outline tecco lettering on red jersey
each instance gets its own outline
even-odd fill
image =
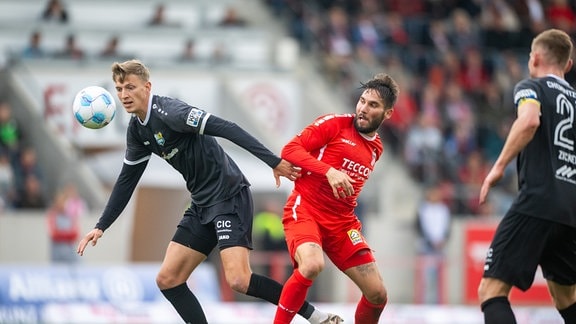
[[[344,158],[343,160],[342,169],[352,171],[358,174],[367,178],[371,173],[372,171],[370,168],[357,162]]]

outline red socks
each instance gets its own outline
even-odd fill
[[[293,319],[304,302],[306,298],[309,287],[312,285],[313,281],[303,277],[296,268],[291,276],[284,285],[279,301],[274,320],[274,324],[290,324]],[[370,324],[377,324],[381,314],[387,302],[378,305],[370,303],[363,295],[357,306],[355,314],[355,323]]]
[[[372,324],[372,323],[377,324],[379,320],[381,314],[387,302],[378,305],[370,303],[363,295],[358,303],[355,314],[355,323]]]
[[[289,324],[300,309],[306,298],[309,287],[312,285],[313,281],[303,277],[296,268],[293,273],[284,285],[278,304],[277,310],[275,315],[274,324]]]

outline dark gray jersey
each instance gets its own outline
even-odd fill
[[[514,100],[516,107],[524,100],[534,100],[540,103],[541,108],[540,125],[533,139],[518,156],[517,163],[519,179],[519,193],[511,208],[520,213],[557,222],[576,227],[576,126],[575,122],[576,112],[576,92],[567,82],[552,75],[544,78],[524,80],[515,85]]]
[[[145,169],[152,153],[162,158],[179,172],[183,176],[194,203],[199,206],[206,207],[228,199],[250,184],[234,161],[223,150],[214,137],[225,138],[242,147],[274,169],[282,160],[265,147],[256,139],[237,125],[176,99],[153,95],[146,120],[141,121],[136,117],[131,118],[127,131],[127,146],[123,166],[108,203],[101,218],[96,227],[104,230],[111,225],[125,207]]]

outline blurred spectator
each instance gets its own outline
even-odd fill
[[[414,124],[418,113],[418,104],[416,100],[413,96],[409,88],[410,82],[406,82],[402,68],[397,69],[393,66],[402,67],[399,59],[393,58],[394,63],[386,68],[387,73],[397,80],[398,86],[404,90],[399,93],[396,103],[394,113],[389,119],[384,122],[384,127],[380,127],[380,134],[386,139],[393,151],[393,152],[398,153],[403,145],[407,133],[410,126]]]
[[[458,82],[466,93],[470,95],[475,99],[479,98],[484,94],[486,85],[491,81],[491,71],[484,60],[483,53],[477,48],[468,48],[463,55],[463,59],[458,74]]]
[[[483,41],[485,46],[501,50],[511,46],[515,47],[519,46],[518,38],[521,27],[519,17],[507,1],[503,0],[490,0],[485,3],[482,10],[479,22],[483,29]]]
[[[439,70],[439,75],[436,76],[438,81],[442,81],[438,85],[443,91],[447,86],[447,84],[453,82],[457,82],[459,73],[460,73],[462,57],[454,50],[450,50],[439,57],[439,63],[441,68]]]
[[[469,48],[479,48],[481,45],[481,37],[479,29],[471,18],[468,12],[462,9],[456,9],[452,14],[452,27],[449,33],[454,43],[454,48],[459,55],[464,55]]]
[[[501,147],[500,136],[498,129],[503,122],[510,123],[509,117],[513,115],[514,111],[505,99],[506,96],[502,93],[500,88],[493,81],[486,86],[483,98],[476,103],[478,108],[476,113],[478,120],[478,143],[483,152],[488,160],[491,160],[494,154],[499,154]],[[498,152],[493,152],[496,148]]]
[[[180,24],[176,22],[172,21],[169,20],[166,16],[166,8],[165,4],[161,3],[157,4],[154,10],[152,15],[147,24],[148,26],[157,27],[161,26],[170,27],[180,27]]]
[[[80,48],[77,42],[76,38],[74,34],[70,34],[66,37],[64,46],[62,50],[56,53],[56,57],[59,58],[78,60],[84,59],[85,55],[84,50]]]
[[[442,55],[448,52],[452,49],[453,45],[452,39],[451,39],[447,29],[446,24],[444,20],[430,20],[428,28],[423,28],[423,32],[422,41],[423,45],[435,51],[437,55]]]
[[[76,241],[79,237],[81,228],[80,224],[80,220],[87,210],[85,201],[79,196],[76,188],[73,183],[68,183],[57,193],[52,203],[47,212],[47,217],[48,227],[51,243],[51,262],[76,263],[79,258],[76,252]]]
[[[237,9],[231,6],[230,6],[225,9],[224,15],[218,23],[218,26],[223,27],[243,27],[247,25],[247,24],[246,20],[238,15]]]
[[[451,173],[449,175],[451,179],[455,179],[455,175],[457,168],[466,161],[467,156],[477,149],[476,133],[476,129],[467,125],[458,123],[453,125],[448,134],[444,139],[444,152],[443,160],[445,161],[444,170]]]
[[[47,201],[42,189],[42,184],[40,179],[34,174],[27,174],[23,180],[24,182],[19,190],[17,190],[14,201],[14,207],[20,209],[43,209],[47,208]]]
[[[164,4],[158,4],[156,6],[152,16],[148,22],[149,27],[150,26],[157,26],[164,25],[166,19],[165,16],[165,8]]]
[[[442,129],[442,118],[443,118],[440,106],[441,96],[440,88],[436,82],[428,82],[423,85],[419,94],[420,112],[422,115],[426,115],[430,119],[430,123],[434,125],[440,130]]]
[[[452,218],[451,212],[448,206],[443,200],[442,188],[438,185],[431,185],[425,190],[423,202],[422,200],[418,206],[416,219],[418,238],[418,251],[420,256],[418,265],[419,281],[421,288],[419,292],[423,295],[417,296],[418,301],[426,303],[431,303],[436,304],[442,302],[441,297],[440,299],[442,287],[438,286],[443,282],[444,255],[450,234]]]
[[[387,48],[386,53],[390,55],[395,55],[401,58],[404,64],[410,64],[412,54],[407,50],[410,43],[410,36],[408,33],[404,19],[404,17],[394,12],[389,12],[384,19],[385,24],[383,34],[384,32],[384,37]]]
[[[20,149],[17,162],[14,166],[15,181],[16,189],[20,192],[25,191],[26,182],[29,176],[32,176],[39,181],[43,181],[43,174],[40,168],[36,151],[33,147],[28,146]]]
[[[524,1],[516,1],[516,3],[525,3],[527,10],[521,10],[518,12],[528,12],[528,17],[529,17],[527,25],[531,33],[526,33],[525,38],[532,37],[544,30],[547,27],[546,14],[541,0],[526,0]],[[530,46],[530,42],[526,41],[523,44]]]
[[[276,3],[276,8],[281,8],[286,14],[288,18],[288,27],[290,35],[300,42],[302,48],[306,51],[311,50],[311,47],[316,45],[316,41],[317,31],[320,27],[318,21],[321,19],[315,14],[311,14],[309,7],[301,1],[293,1],[287,2],[284,0],[270,0]]]
[[[262,273],[281,282],[286,280],[291,269],[285,238],[282,220],[282,205],[272,200],[268,200],[263,203],[261,210],[255,214],[253,222],[253,231],[254,243],[258,251],[271,252],[271,254],[266,255],[267,262],[262,263],[262,270],[258,273]],[[274,253],[275,252],[282,252],[282,254]]]
[[[112,35],[105,44],[104,48],[98,53],[99,58],[104,59],[124,60],[131,59],[132,55],[125,53],[123,53],[119,50],[120,38],[118,35]]]
[[[447,170],[453,173],[461,163],[463,163],[467,155],[477,148],[476,132],[477,128],[476,121],[476,116],[473,107],[473,103],[460,85],[455,82],[451,82],[446,85],[444,102],[443,103],[443,109],[445,121],[444,142],[444,154]]]
[[[507,95],[513,93],[514,85],[525,77],[525,70],[520,62],[519,58],[513,51],[506,51],[500,55],[499,59],[495,61],[495,72],[493,76],[493,79],[502,93]]]
[[[352,63],[354,51],[352,41],[352,36],[348,18],[345,11],[340,7],[336,6],[329,9],[328,16],[328,23],[321,32],[320,36],[322,49],[324,56],[324,61],[327,73],[327,77],[333,82],[339,82],[349,84],[352,80],[353,73],[352,68]]]
[[[229,57],[227,52],[224,43],[218,42],[213,45],[212,51],[209,58],[209,62],[214,65],[222,64],[227,62],[229,61]]]
[[[481,151],[476,150],[467,155],[464,163],[460,165],[457,171],[457,180],[459,183],[460,190],[457,191],[460,193],[459,209],[456,211],[460,214],[480,214],[480,207],[478,199],[482,183],[489,171],[489,167]]]
[[[416,122],[407,131],[404,149],[404,159],[410,173],[418,182],[425,183],[430,183],[438,180],[437,176],[440,176],[440,165],[442,161],[442,145],[443,137],[441,131],[432,115],[423,113],[416,118]]]
[[[187,39],[185,42],[184,47],[178,58],[179,61],[186,62],[192,62],[197,60],[195,39]]]
[[[104,58],[113,58],[118,56],[119,54],[118,49],[119,41],[119,37],[115,35],[112,35],[106,43],[103,49],[99,52],[99,57]]]
[[[546,17],[551,27],[560,29],[565,31],[570,34],[573,34],[575,30],[576,18],[576,13],[571,5],[568,0],[551,0],[546,8]]]
[[[445,96],[443,104],[444,113],[449,127],[451,128],[457,125],[459,125],[467,129],[473,129],[475,126],[476,118],[472,103],[469,96],[461,86],[461,85],[456,82],[451,82],[445,86]]]
[[[11,207],[14,196],[14,173],[8,155],[3,153],[0,150],[0,212]]]
[[[421,15],[425,13],[426,7],[426,1],[422,0],[413,0],[409,1],[399,0],[384,0],[386,10],[391,12],[395,12],[404,17],[410,17],[410,18],[423,16]]]
[[[7,155],[11,162],[15,158],[16,158],[20,148],[20,143],[22,136],[19,126],[17,122],[12,115],[12,107],[8,102],[4,101],[0,101],[0,152]]]
[[[46,5],[42,12],[41,16],[43,21],[48,22],[67,23],[69,19],[67,10],[63,3],[59,0],[49,0]]]
[[[491,164],[495,162],[499,154],[503,147],[506,138],[510,129],[511,124],[513,119],[510,117],[502,117],[499,122],[488,123],[482,127],[482,132],[479,138],[479,142],[482,152],[486,159],[487,163]]]
[[[357,52],[358,57],[362,59],[363,61],[372,63],[373,62],[381,61],[385,55],[384,41],[381,29],[377,25],[375,21],[375,13],[369,12],[363,12],[352,26],[351,33],[352,40]]]
[[[46,52],[41,45],[42,39],[42,35],[40,31],[33,31],[30,36],[28,44],[24,48],[21,53],[21,57],[26,59],[33,58],[42,58],[46,56]]]
[[[272,201],[266,201],[263,205],[262,209],[254,215],[253,230],[255,243],[260,247],[260,250],[269,251],[287,251],[284,233],[283,229],[281,211],[282,207]]]

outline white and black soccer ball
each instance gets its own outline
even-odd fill
[[[76,119],[82,126],[92,129],[99,129],[109,124],[114,118],[116,111],[116,104],[114,99],[110,93],[105,89],[99,86],[90,86],[81,90],[77,93],[73,102],[73,112]]]

